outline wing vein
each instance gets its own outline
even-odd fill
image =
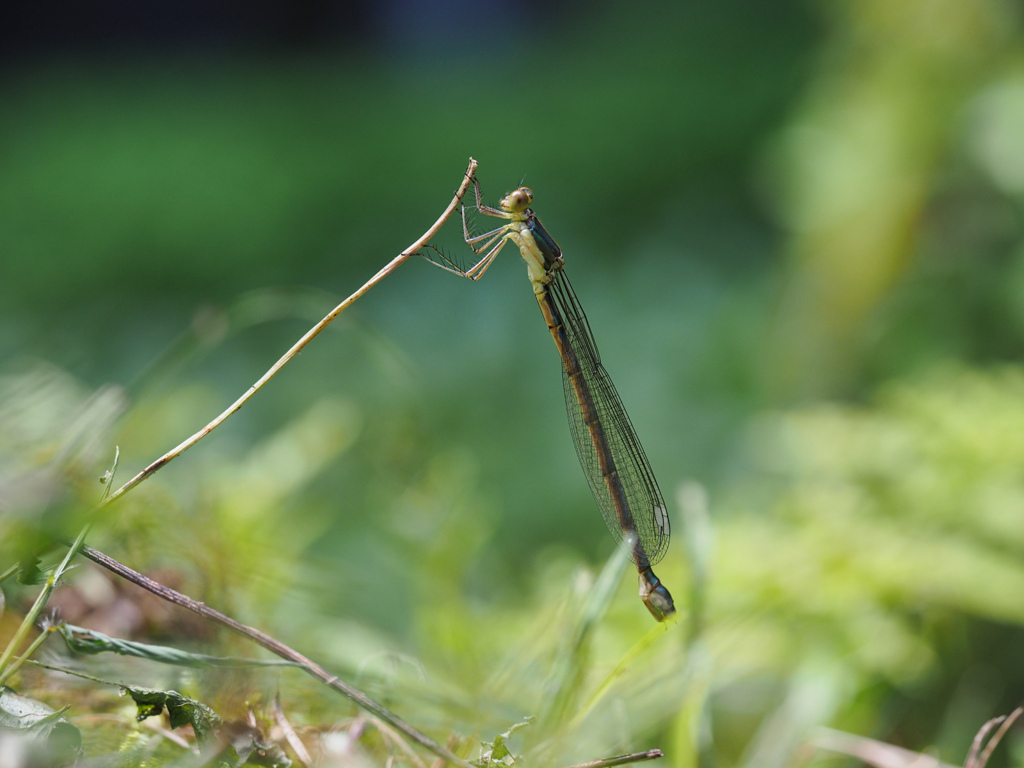
[[[581,466],[613,537],[621,543],[629,533],[628,526],[631,520],[640,546],[632,545],[629,550],[634,563],[641,568],[656,565],[665,555],[670,541],[670,525],[665,502],[649,462],[609,374],[603,365],[586,316],[564,271],[559,270],[547,289],[562,323],[567,343],[576,361],[595,414],[602,428],[596,434],[602,434],[607,443],[611,466],[605,460],[605,470],[618,473],[619,484],[607,480],[593,432],[586,422],[585,411],[573,382],[568,360],[563,358],[563,386],[571,434]],[[613,495],[619,487],[624,497],[626,521],[622,518]]]

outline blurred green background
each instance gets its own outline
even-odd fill
[[[670,502],[676,538],[658,573],[674,593],[684,621],[656,639],[594,712],[557,733],[537,727],[552,765],[660,745],[673,766],[837,764],[833,754],[806,748],[828,726],[962,762],[976,728],[1024,699],[1024,39],[1020,4],[997,0],[815,2],[451,4],[297,5],[283,23],[262,4],[253,18],[153,16],[108,4],[49,28],[35,16],[8,28],[0,75],[0,341],[4,479],[50,467],[57,491],[7,493],[7,520],[30,521],[57,496],[96,500],[95,478],[120,445],[122,481],[196,430],[242,393],[305,329],[417,237],[441,213],[473,155],[489,203],[524,181],[535,191],[535,210],[558,241],[604,357]],[[413,259],[368,294],[225,426],[110,510],[89,541],[135,567],[174,569],[189,592],[340,668],[362,672],[378,658],[416,658],[430,691],[387,702],[429,730],[492,734],[542,707],[552,619],[571,607],[613,549],[568,438],[557,357],[516,254],[508,250],[476,285]],[[591,688],[651,626],[628,575],[591,650]],[[470,255],[453,220],[436,244],[467,263]],[[378,671],[381,697],[414,672],[389,662]]]

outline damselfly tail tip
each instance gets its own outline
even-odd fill
[[[661,623],[675,613],[674,601],[671,595],[650,568],[646,568],[639,573],[639,594],[642,600],[654,618]]]

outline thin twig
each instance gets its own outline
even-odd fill
[[[130,688],[129,684],[107,680],[69,669],[44,663],[34,659],[25,658],[25,662],[34,666],[91,681],[100,684],[125,689]]]
[[[396,257],[361,287],[331,311],[308,331],[265,373],[240,397],[222,413],[197,432],[153,462],[101,502],[100,507],[106,506],[143,481],[202,439],[238,410],[312,340],[353,303],[410,257],[417,254],[438,231],[461,203],[477,167],[477,162],[471,158],[463,180],[451,202],[436,222],[418,239]]]
[[[319,665],[283,643],[256,629],[243,624],[198,601],[161,584],[117,561],[92,547],[85,545],[81,549],[82,555],[119,576],[141,587],[163,599],[185,608],[254,642],[275,654],[296,663],[312,676],[345,696],[365,710],[375,715],[411,740],[437,755],[465,768],[470,768],[469,764],[421,732],[357,689],[349,685]]]
[[[992,753],[1001,741],[1007,731],[1020,716],[1024,711],[1023,707],[1017,707],[1010,715],[1002,719],[1002,722],[999,728],[988,741],[981,753],[977,765],[982,768],[987,765]]]
[[[994,728],[1006,719],[1006,716],[998,716],[987,721],[981,726],[975,735],[965,763],[965,768],[977,768],[979,755],[986,736]]]
[[[297,759],[303,767],[307,768],[313,764],[312,758],[308,751],[284,713],[280,700],[279,694],[275,694],[273,705],[273,712],[276,723],[281,730],[287,742],[295,754]]]
[[[821,726],[815,729],[815,734],[809,743],[814,747],[850,756],[876,768],[957,768],[930,755],[912,751],[895,745]]]
[[[655,759],[663,757],[662,751],[658,749],[653,749],[647,751],[618,756],[570,766],[567,768],[603,768],[633,763]]]

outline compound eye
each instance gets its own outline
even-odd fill
[[[520,187],[504,198],[501,202],[502,209],[512,212],[521,212],[527,209],[533,201],[533,193],[528,187]]]

